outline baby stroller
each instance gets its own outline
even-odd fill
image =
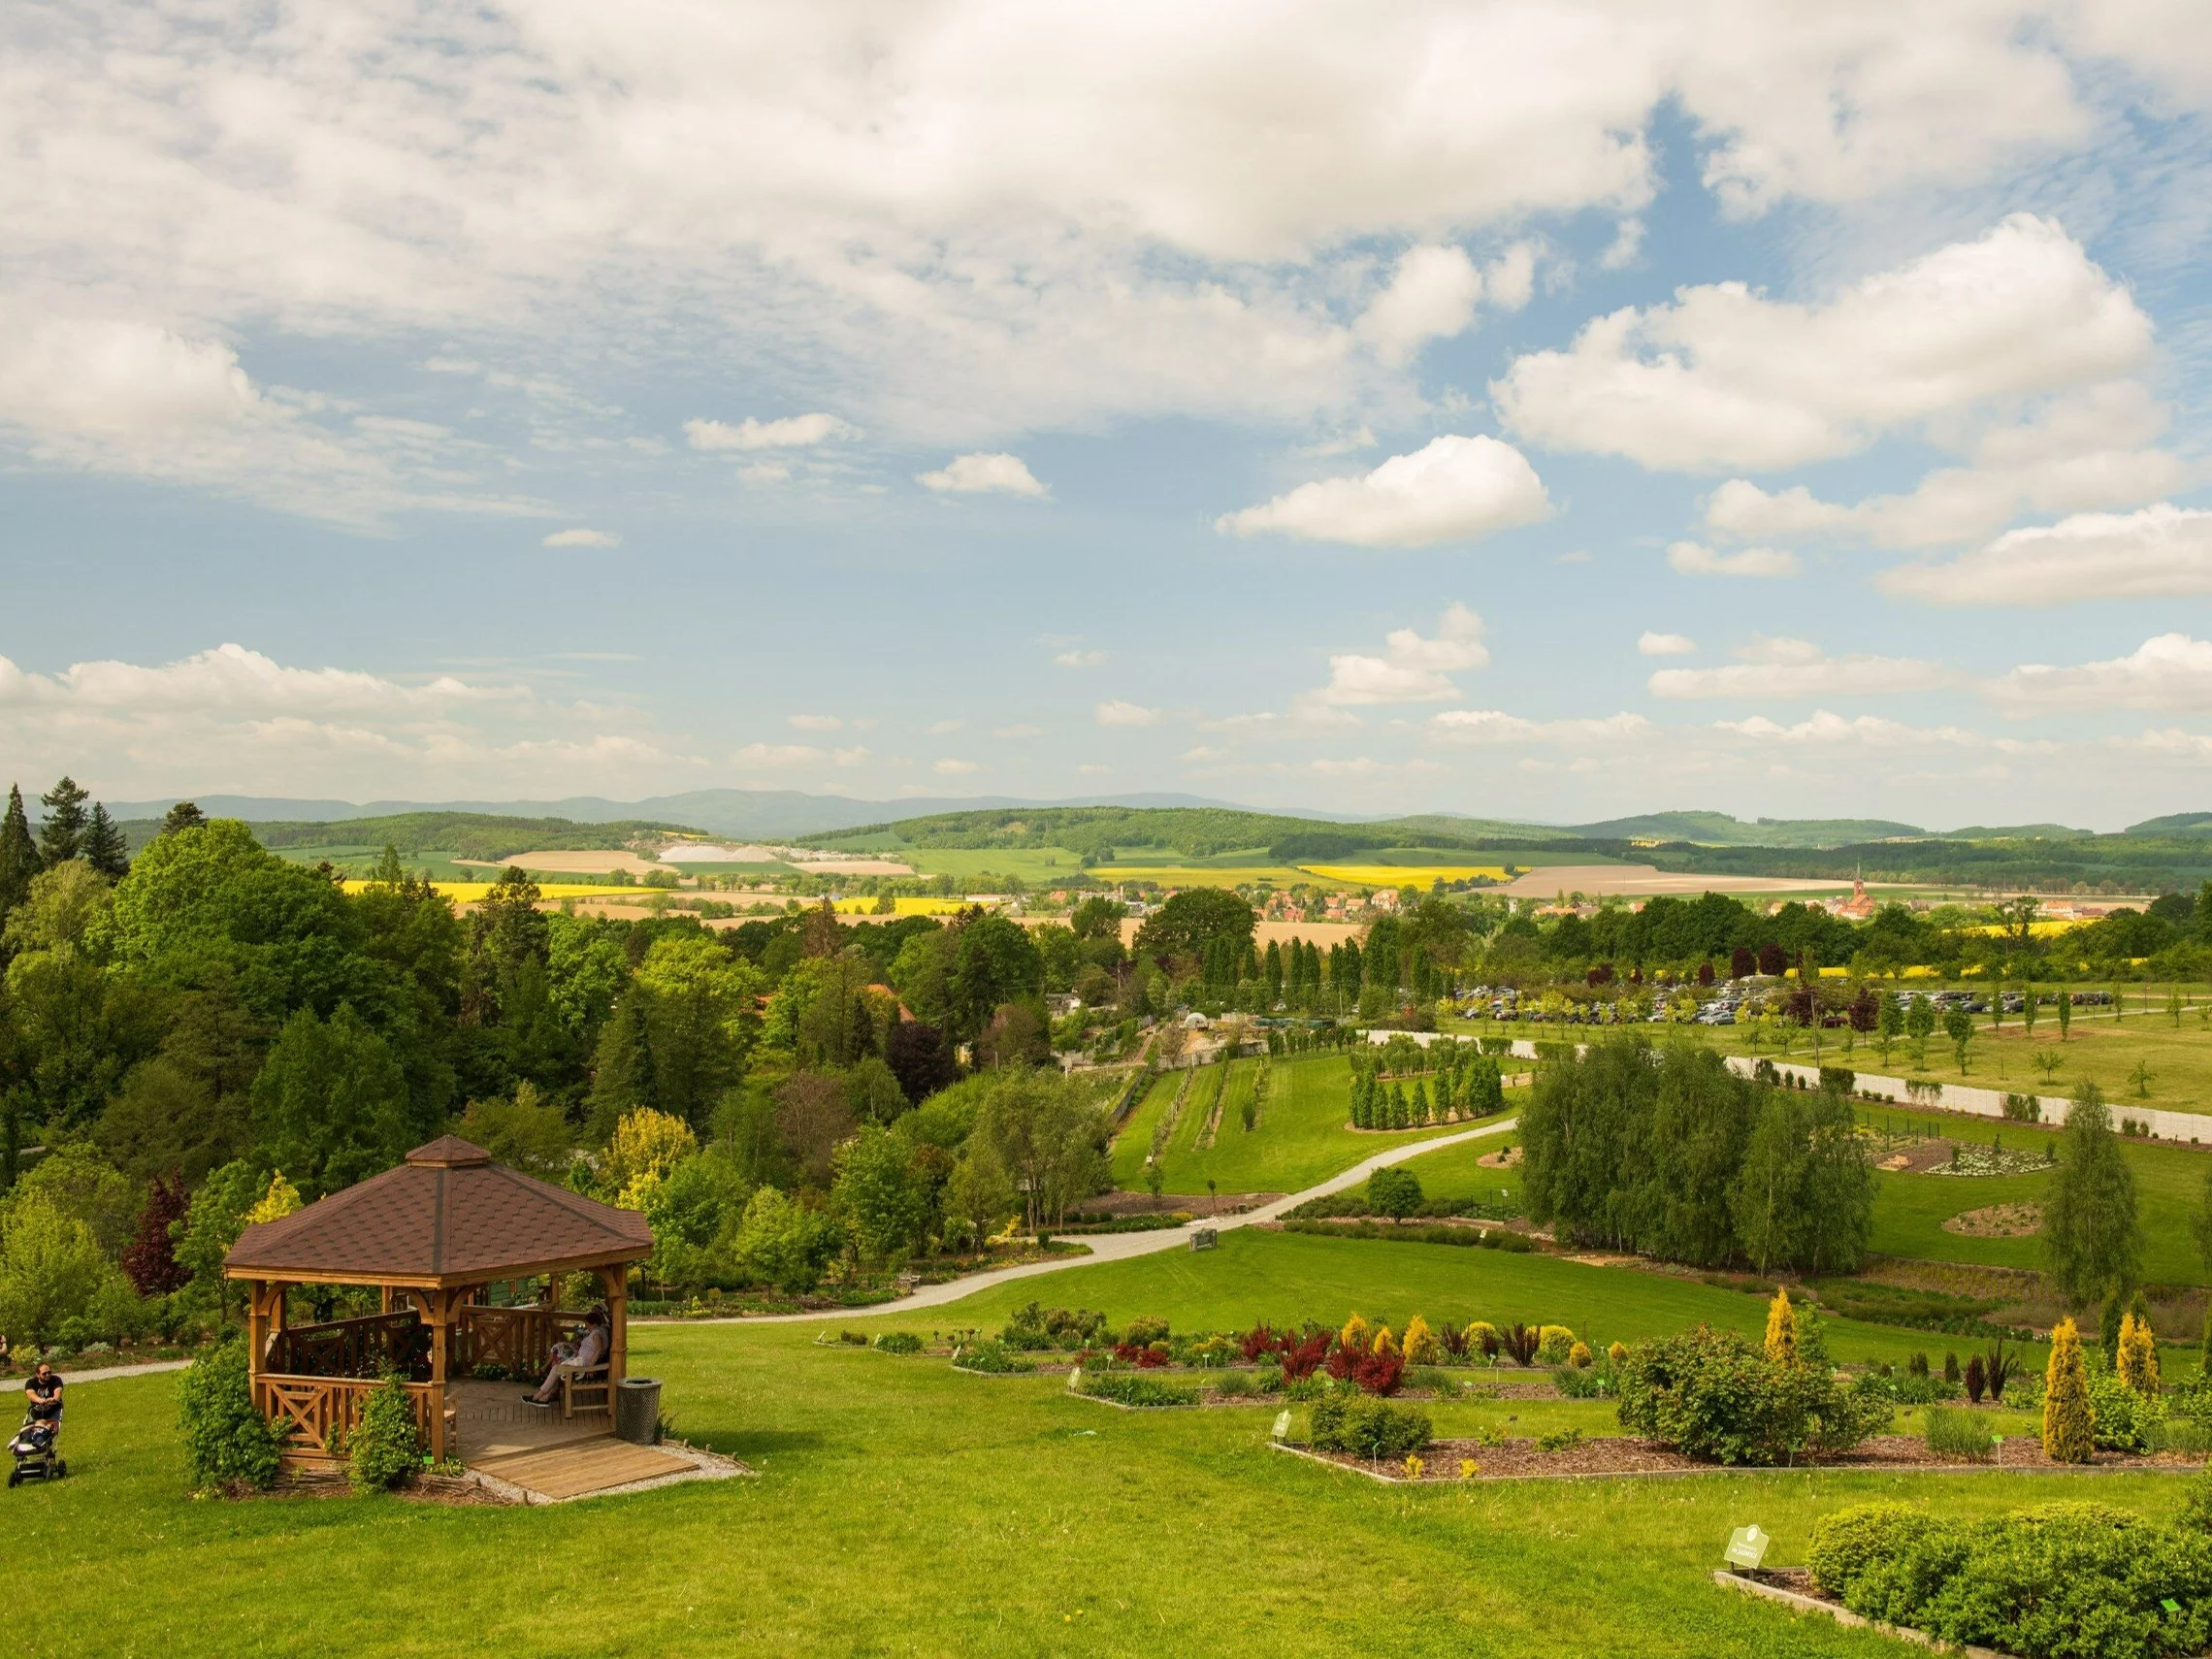
[[[7,1448],[15,1460],[7,1479],[8,1487],[13,1488],[27,1480],[50,1480],[65,1478],[68,1472],[67,1463],[57,1453],[61,1415],[57,1413],[51,1417],[27,1416]]]

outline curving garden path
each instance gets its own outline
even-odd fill
[[[856,1319],[948,1305],[995,1285],[1084,1266],[1140,1256],[1187,1246],[1191,1231],[1203,1227],[1226,1230],[1277,1219],[1297,1205],[1350,1187],[1379,1169],[1449,1146],[1513,1129],[1518,1117],[1510,1117],[1466,1130],[1388,1148],[1314,1186],[1246,1213],[1195,1220],[1184,1226],[1130,1233],[1089,1235],[1083,1241],[1091,1248],[1088,1255],[1059,1257],[994,1270],[920,1288],[911,1295],[869,1307],[703,1321],[686,1319],[684,1323],[717,1322],[754,1324]]]

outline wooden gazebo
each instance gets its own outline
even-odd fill
[[[367,1396],[391,1373],[405,1379],[426,1443],[438,1457],[456,1450],[448,1385],[494,1364],[534,1381],[550,1362],[551,1347],[582,1326],[586,1313],[559,1307],[563,1278],[585,1273],[597,1278],[610,1324],[607,1391],[627,1374],[627,1267],[650,1255],[654,1243],[644,1216],[591,1200],[494,1162],[483,1149],[448,1135],[409,1153],[404,1164],[276,1220],[246,1227],[226,1258],[225,1276],[247,1283],[249,1364],[254,1402],[286,1436],[286,1462],[307,1467],[333,1463]],[[297,1327],[286,1323],[286,1290],[300,1285],[375,1285],[382,1291],[380,1314]],[[487,1288],[544,1279],[537,1303],[492,1306]]]

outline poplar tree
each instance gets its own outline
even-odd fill
[[[2043,1239],[2046,1269],[2068,1305],[2082,1307],[2103,1295],[2133,1286],[2139,1272],[2140,1244],[2134,1181],[2112,1129],[2110,1115],[2098,1085],[2086,1079],[2077,1086],[2061,1145],[2062,1162],[2052,1176],[2045,1195]]]

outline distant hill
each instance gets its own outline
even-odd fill
[[[1718,812],[1672,811],[1574,826],[1566,832],[1591,839],[1679,841],[1715,846],[1758,846],[1791,848],[1829,848],[1853,843],[1927,836],[1929,831],[1910,825],[1875,820],[1784,820],[1762,818],[1748,823]]]
[[[2095,838],[2096,831],[2049,823],[2003,827],[1969,826],[1944,832],[1944,838],[1956,840],[2078,840]],[[2122,832],[2132,835],[2133,830]]]
[[[744,839],[787,839],[930,813],[1049,804],[1007,797],[864,800],[797,792],[714,789],[622,802],[589,796],[552,799],[423,801],[376,800],[361,803],[334,800],[206,795],[193,797],[207,816],[237,818],[252,824],[335,823],[434,813],[602,824],[644,821],[676,823],[716,835]],[[1176,794],[1143,794],[1108,798],[1102,803],[1134,808],[1222,807],[1225,803]],[[166,799],[109,802],[110,813],[120,822],[159,820],[174,802]],[[1334,821],[1335,815],[1286,808],[1282,816]]]
[[[2128,828],[2121,833],[2132,837],[2173,837],[2190,838],[2212,836],[2212,811],[2176,814],[2151,819]]]

